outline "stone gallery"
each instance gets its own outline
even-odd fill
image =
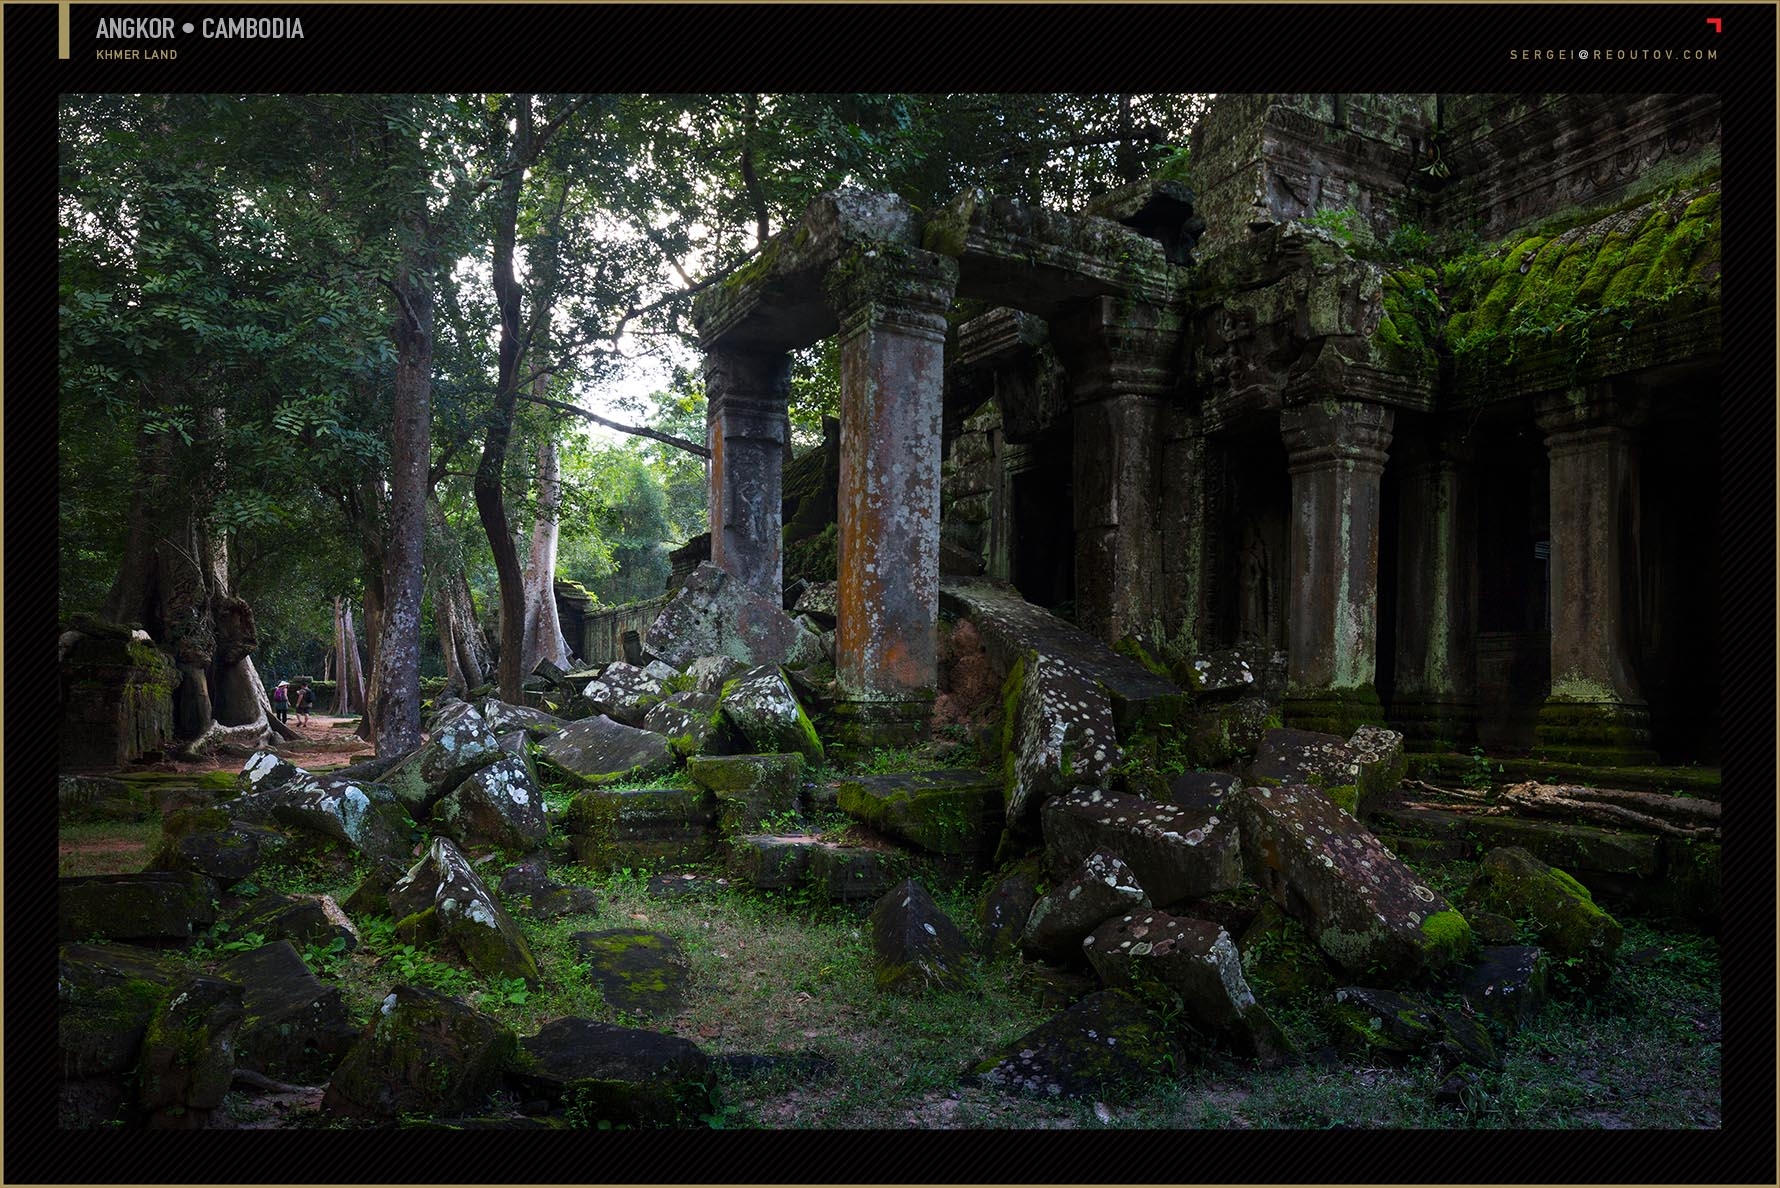
[[[1221,98],[1197,130],[1189,184],[1138,182],[1066,214],[975,191],[923,217],[888,194],[832,193],[698,308],[709,395],[711,561],[743,582],[769,592],[781,586],[788,351],[838,333],[843,354],[838,487],[837,710],[846,721],[918,733],[937,686],[936,623],[952,575],[1009,581],[1029,603],[1057,608],[1103,643],[1163,664],[1232,646],[1284,655],[1285,723],[1327,731],[1386,721],[1426,748],[1505,747],[1581,763],[1715,762],[1719,659],[1716,443],[1719,342],[1718,102],[1710,96],[1606,96],[1252,95]]]

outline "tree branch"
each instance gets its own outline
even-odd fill
[[[678,302],[720,282],[761,252],[765,245],[764,241],[758,244],[732,265],[702,280],[640,307],[633,307],[620,318],[610,336],[614,341],[621,336],[628,322],[642,315]]]
[[[680,449],[699,457],[708,459],[711,455],[707,447],[646,427],[625,425],[600,416],[578,406],[548,398],[520,392],[518,398],[534,403],[554,408],[580,417],[605,427],[627,434],[649,438]]]

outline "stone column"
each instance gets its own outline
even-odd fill
[[[1454,440],[1444,437],[1422,444],[1413,457],[1400,457],[1393,463],[1401,472],[1398,543],[1395,684],[1391,718],[1413,750],[1444,751],[1470,744],[1475,732],[1475,705],[1473,543],[1476,538],[1474,505],[1463,456]]]
[[[1173,405],[1165,416],[1161,497],[1162,566],[1160,594],[1164,626],[1169,631],[1174,650],[1184,655],[1205,650],[1203,617],[1206,526],[1211,522],[1206,513],[1206,443],[1199,417]]]
[[[1536,729],[1540,750],[1549,758],[1582,763],[1653,763],[1657,756],[1649,750],[1648,715],[1632,660],[1638,611],[1639,463],[1630,432],[1637,414],[1631,402],[1617,399],[1610,385],[1602,383],[1541,399],[1537,421],[1545,435],[1550,467],[1550,586],[1551,690]]]
[[[1161,490],[1166,402],[1176,389],[1181,326],[1179,314],[1154,306],[1104,296],[1081,304],[1052,322],[1053,340],[1072,382],[1076,619],[1085,630],[1112,645],[1128,634],[1154,636],[1163,618]]]
[[[712,562],[743,583],[776,600],[782,588],[782,459],[788,438],[789,356],[782,352],[717,347],[706,349],[707,443],[711,453],[709,481],[709,510]]]
[[[1288,557],[1288,693],[1283,711],[1289,725],[1346,735],[1359,724],[1384,720],[1375,687],[1378,532],[1380,528],[1380,481],[1391,438],[1393,410],[1377,404],[1330,400],[1286,409],[1281,415],[1281,431],[1289,454],[1292,495]]]
[[[863,246],[836,264],[824,282],[824,292],[839,318],[841,350],[841,466],[839,498],[835,721],[843,742],[859,746],[904,744],[925,736],[938,678],[939,532],[945,318],[957,280],[957,262],[937,254],[893,245]]]

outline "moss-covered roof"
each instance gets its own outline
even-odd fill
[[[1383,360],[1408,372],[1437,368],[1440,354],[1450,355],[1455,383],[1460,389],[1512,368],[1524,358],[1568,354],[1575,371],[1591,371],[1617,338],[1718,305],[1721,258],[1720,184],[1716,180],[1675,192],[1563,229],[1548,226],[1434,264],[1395,269],[1384,277],[1383,316],[1372,338]]]

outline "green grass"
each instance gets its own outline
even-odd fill
[[[1620,967],[1605,990],[1591,996],[1561,984],[1537,1024],[1503,1046],[1504,1069],[1469,1073],[1457,1104],[1435,1104],[1444,1075],[1428,1062],[1390,1069],[1317,1056],[1329,1038],[1321,1015],[1324,992],[1309,989],[1289,999],[1257,979],[1255,989],[1309,1057],[1295,1066],[1268,1072],[1225,1057],[1108,1091],[1096,1102],[1010,1097],[959,1083],[964,1070],[1050,1017],[1036,981],[1017,959],[977,964],[970,991],[907,999],[878,992],[873,983],[867,906],[832,905],[801,891],[771,895],[736,886],[674,901],[653,898],[644,868],[605,873],[556,865],[550,877],[599,889],[598,911],[547,922],[519,921],[543,974],[537,988],[460,968],[448,954],[403,942],[388,918],[357,920],[363,944],[350,953],[313,945],[305,955],[319,976],[341,987],[357,1020],[365,1022],[391,986],[408,981],[459,996],[526,1036],[554,1018],[576,1016],[672,1032],[713,1053],[823,1053],[836,1064],[833,1076],[805,1084],[789,1073],[725,1085],[713,1126],[786,1128],[1294,1128],[1353,1127],[1480,1128],[1717,1127],[1721,1115],[1718,956],[1716,941],[1626,916]],[[669,1017],[621,1013],[604,1000],[569,937],[577,931],[647,926],[677,940],[691,968],[685,1003]],[[101,842],[126,848],[64,857],[64,874],[139,868],[158,835],[159,821],[63,827],[63,842]],[[349,895],[363,871],[336,864],[261,872],[250,889]],[[978,939],[972,911],[979,885],[928,886],[940,905],[972,941]],[[212,969],[245,941],[220,926],[189,953],[195,968]],[[1471,863],[1424,864],[1421,875],[1445,896],[1457,899],[1475,869]]]

